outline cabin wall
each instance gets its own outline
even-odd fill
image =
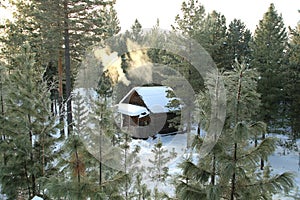
[[[152,136],[156,135],[157,133],[164,134],[175,132],[177,132],[180,124],[180,112],[172,112],[168,113],[159,113],[155,114],[151,113],[149,118],[149,116],[143,118],[139,118],[136,116],[130,116],[124,115],[122,116],[123,120],[123,126],[127,128],[128,132],[130,133],[133,138],[143,138],[145,139]]]
[[[122,114],[123,124],[123,126],[146,126],[150,124],[151,123],[151,119],[150,116],[146,116],[141,118],[138,118],[138,116],[130,116]]]
[[[125,99],[124,100],[122,103],[126,103],[134,105],[141,106],[146,108],[146,106],[144,102],[136,91],[135,91]]]

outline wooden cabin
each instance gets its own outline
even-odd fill
[[[121,128],[127,130],[127,132],[131,134],[133,138],[141,138],[145,139],[158,133],[163,134],[173,133],[177,131],[180,124],[181,110],[180,100],[175,96],[173,91],[170,87],[164,86],[145,86],[141,87],[135,87],[130,90],[119,103],[117,106],[117,110],[121,117],[120,122]]]

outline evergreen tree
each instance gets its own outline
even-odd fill
[[[150,173],[150,178],[157,183],[164,183],[169,175],[168,170],[170,169],[167,167],[167,163],[173,158],[176,157],[176,153],[174,151],[172,155],[167,156],[168,150],[164,149],[163,145],[160,139],[160,137],[157,142],[151,151],[154,155],[154,159],[149,159],[149,161],[151,164],[151,165],[148,169]]]
[[[138,20],[137,18],[134,22],[134,23],[131,27],[132,39],[135,41],[140,41],[142,39],[143,35],[142,30],[142,26]]]
[[[196,39],[195,37],[196,33],[198,35],[204,30],[200,30],[203,26],[205,19],[206,15],[204,6],[200,4],[197,0],[190,0],[186,2],[184,1],[181,6],[182,16],[178,15],[176,15],[175,20],[176,25],[172,26],[174,30],[178,30],[184,34],[189,36],[194,39]]]
[[[274,4],[271,4],[267,11],[264,15],[262,21],[261,19],[255,31],[252,47],[252,55],[253,59],[251,65],[253,68],[257,69],[260,74],[260,78],[258,81],[258,91],[261,95],[261,111],[259,114],[258,119],[263,121],[268,124],[268,128],[275,128],[276,124],[281,120],[280,112],[282,104],[283,92],[284,89],[282,84],[283,80],[282,71],[286,58],[285,54],[287,41],[287,35],[282,17],[276,12]]]
[[[56,156],[53,150],[57,136],[57,132],[59,128],[56,118],[51,113],[49,97],[50,93],[45,82],[43,81],[42,70],[35,64],[35,57],[30,48],[29,44],[25,44],[22,48],[20,53],[15,56],[15,69],[9,75],[7,85],[7,96],[4,96],[6,109],[1,117],[1,123],[6,124],[2,129],[2,134],[6,136],[0,145],[2,150],[6,153],[4,157],[4,161],[1,165],[0,175],[1,177],[1,184],[9,199],[16,199],[22,196],[26,198],[31,198],[36,195],[44,195],[42,188],[45,184],[42,178],[51,175],[57,171],[53,163]]]
[[[98,181],[99,185],[100,185],[111,177],[114,173],[108,168],[113,168],[121,171],[119,161],[120,163],[121,155],[116,145],[117,143],[116,131],[117,131],[113,122],[113,116],[112,110],[110,110],[106,101],[99,97],[93,100],[92,101],[92,106],[91,111],[89,115],[88,130],[83,136],[87,147],[98,160]]]
[[[225,60],[229,62],[225,64],[225,69],[226,69],[230,70],[236,61],[240,62],[245,61],[243,62],[249,63],[251,58],[250,57],[251,50],[250,48],[251,34],[250,30],[245,28],[247,27],[245,25],[241,20],[235,19],[234,20],[230,22],[226,35],[226,43],[225,47],[226,53],[227,58]]]
[[[67,119],[69,130],[70,132],[72,129],[72,118],[71,93],[72,87],[71,83],[71,57],[74,57],[72,61],[76,61],[76,57],[82,56],[85,49],[93,43],[101,41],[105,39],[102,34],[107,31],[110,34],[118,31],[118,27],[113,27],[117,29],[113,31],[111,29],[107,30],[108,24],[105,23],[117,24],[111,19],[115,19],[115,14],[111,8],[113,16],[106,21],[108,11],[106,6],[112,6],[114,2],[90,1],[82,1],[74,2],[66,0],[65,1],[56,3],[56,8],[60,8],[59,17],[60,17],[58,23],[62,31],[61,33],[63,37],[64,50],[66,86],[67,115]],[[40,6],[45,6],[44,2],[40,2]],[[76,65],[72,68],[76,69]],[[46,11],[49,9],[47,7]],[[102,20],[103,17],[105,20]]]
[[[123,71],[126,75],[127,76],[130,69],[130,63],[132,60],[130,53],[131,53],[127,46],[128,42],[128,40],[132,41],[133,43],[137,43],[139,44],[142,40],[143,42],[144,34],[142,30],[142,24],[136,19],[132,25],[130,30],[125,32],[122,37],[116,36],[117,40],[116,44],[113,44],[112,50],[118,52],[118,54],[121,58],[121,67]],[[114,89],[115,91],[116,97],[116,101],[120,100],[127,94],[129,86],[124,83],[123,81],[119,82],[118,83]],[[134,86],[134,83],[130,83],[133,84]],[[130,80],[133,81],[135,80]]]
[[[146,184],[144,183],[142,183],[142,174],[137,174],[136,177],[136,183],[135,185],[136,191],[132,192],[136,195],[134,195],[134,199],[141,200],[150,200],[151,198],[151,193],[149,189],[148,189]]]
[[[135,193],[134,188],[135,182],[134,177],[138,176],[138,174],[144,170],[140,166],[139,168],[140,160],[138,155],[140,151],[140,147],[136,145],[136,146],[131,147],[130,144],[131,139],[129,134],[127,133],[123,133],[123,135],[121,135],[123,141],[122,141],[120,146],[122,150],[122,157],[121,161],[123,168],[123,170],[126,176],[125,182],[123,184],[122,191],[124,191],[120,194],[123,194],[125,200],[131,199],[135,196],[134,191]]]
[[[71,104],[71,91],[73,86],[74,74],[77,70],[78,66],[84,55],[86,48],[95,43],[102,41],[115,34],[120,30],[116,13],[113,7],[114,1],[48,1],[41,1],[37,0],[27,1],[20,0],[13,3],[19,9],[16,13],[16,22],[8,25],[10,31],[5,45],[7,54],[14,51],[14,48],[18,47],[25,41],[29,41],[38,53],[37,60],[46,67],[53,67],[58,68],[58,73],[54,74],[56,78],[54,84],[59,84],[58,89],[58,96],[60,105],[64,99],[67,105],[67,117],[70,130],[72,129],[71,123],[72,119]],[[52,75],[47,74],[46,78]],[[63,110],[63,105],[59,110]],[[53,95],[55,94],[55,90],[53,90]],[[63,85],[63,80],[66,83]]]
[[[217,194],[216,182],[218,173],[217,166],[217,160],[219,155],[222,150],[222,145],[221,138],[218,138],[215,127],[220,126],[220,121],[225,113],[225,102],[221,98],[225,96],[224,92],[224,88],[222,88],[220,82],[222,79],[221,75],[218,71],[215,75],[209,75],[206,84],[206,89],[198,94],[196,97],[196,115],[195,119],[198,123],[198,133],[194,138],[192,145],[196,150],[199,155],[199,161],[196,166],[192,157],[188,156],[179,166],[183,170],[181,175],[179,177],[182,182],[176,186],[177,193],[179,197],[184,198],[190,195],[190,199],[196,199],[197,195],[200,199],[205,199],[208,195],[207,199],[212,199],[216,198],[212,194]],[[205,130],[205,139],[200,133],[200,129]],[[215,128],[208,129],[213,126]],[[205,140],[206,144],[203,143]],[[215,146],[208,147],[212,145]]]
[[[86,144],[82,141],[84,137],[88,132],[88,119],[88,112],[87,107],[82,97],[79,93],[73,98],[74,108],[73,106],[74,126],[74,134],[70,135],[67,139],[63,145],[62,150],[63,152],[58,165],[61,169],[59,175],[59,177],[55,176],[50,177],[47,181],[46,188],[50,197],[55,198],[82,199],[91,198],[96,199],[105,197],[106,195],[103,189],[103,185],[99,185],[98,175],[97,160],[86,148]]]
[[[226,19],[224,15],[215,11],[212,11],[212,12],[208,14],[205,20],[204,24],[202,28],[203,31],[199,34],[196,35],[196,39],[205,49],[210,55],[214,61],[218,68],[222,68],[223,70],[226,66],[225,65],[226,58],[224,55],[226,39]]]
[[[274,4],[271,4],[268,10],[264,15],[263,19],[259,21],[259,25],[255,31],[252,47],[252,55],[253,59],[251,65],[252,67],[257,69],[260,74],[260,78],[258,82],[258,91],[261,95],[261,111],[258,115],[258,120],[265,122],[268,126],[268,130],[276,131],[276,129],[284,125],[280,122],[284,121],[284,113],[281,113],[285,106],[283,99],[284,88],[282,84],[283,80],[282,72],[284,64],[286,61],[286,55],[285,55],[287,40],[287,35],[281,15],[278,15],[276,10]],[[264,164],[263,159],[261,162],[261,167],[263,170]],[[265,134],[263,134],[261,138],[265,139]]]
[[[41,36],[39,31],[39,26],[37,22],[32,18],[28,16],[32,13],[33,5],[29,3],[20,3],[16,1],[11,2],[12,6],[17,6],[18,10],[22,10],[24,12],[14,12],[14,21],[7,20],[4,26],[4,33],[1,38],[1,42],[3,43],[3,47],[1,49],[5,62],[9,63],[8,68],[13,68],[15,59],[14,58],[15,52],[19,52],[23,45],[27,42],[29,43],[35,55],[37,64],[41,55],[38,53],[41,48],[38,44],[40,43]]]
[[[99,147],[100,145],[99,154],[100,158],[99,159],[99,184],[102,184],[102,173],[103,163],[108,162],[105,157],[111,153],[112,149],[117,144],[116,129],[113,119],[113,114],[110,108],[111,99],[113,91],[113,85],[112,80],[107,71],[105,71],[100,78],[96,91],[98,95],[97,101],[94,101],[94,105],[93,110],[94,114],[90,120],[96,128],[96,132],[99,132],[99,139],[95,140],[100,142]],[[115,157],[110,158],[118,160],[121,158]],[[110,144],[113,147],[109,147]],[[114,165],[110,165],[111,168]],[[117,156],[117,154],[114,155]]]
[[[229,199],[269,199],[272,195],[283,190],[288,191],[293,185],[293,178],[291,173],[285,173],[273,176],[263,176],[262,174],[267,172],[258,172],[259,163],[261,158],[266,159],[275,149],[275,140],[272,138],[265,138],[257,147],[251,147],[250,142],[255,135],[264,132],[266,126],[263,122],[253,121],[252,117],[258,110],[259,96],[256,91],[256,83],[258,75],[253,69],[249,69],[246,64],[235,64],[233,71],[224,74],[227,92],[227,116],[224,128],[221,136],[212,150],[209,154],[201,159],[200,158],[196,165],[191,157],[181,164],[183,171],[183,176],[180,183],[177,186],[177,193],[179,198],[184,199],[198,199],[200,197],[204,199],[218,199],[222,198]],[[203,140],[197,136],[194,143],[195,148],[200,149]],[[216,176],[213,182],[212,175]]]
[[[219,68],[225,68],[224,53],[226,34],[226,20],[225,16],[220,13],[213,11],[210,13],[206,14],[204,6],[200,4],[197,0],[190,0],[187,2],[183,2],[181,9],[182,11],[182,16],[178,15],[176,16],[175,21],[176,25],[172,27],[183,34],[188,36],[196,41],[206,49],[211,56]]]
[[[226,20],[225,16],[218,12],[214,11],[208,14],[205,13],[204,7],[199,2],[194,0],[191,0],[186,3],[184,2],[182,5],[182,18],[178,14],[175,20],[176,26],[174,26],[175,29],[199,43],[209,54],[219,69],[220,68],[226,68],[226,62],[224,53],[225,49],[226,29]],[[202,78],[195,77],[198,72],[190,69],[189,65],[185,65],[181,68],[187,69],[187,74],[185,76],[192,86],[197,85],[199,88],[193,87],[197,93],[204,88]],[[188,120],[187,127],[187,132],[191,131],[190,130],[190,125],[191,117],[189,113],[184,117]],[[191,62],[191,58],[187,56],[187,62]],[[186,51],[192,51],[190,49]]]
[[[189,37],[197,42],[205,48],[207,47],[203,45],[207,42],[204,26],[205,28],[207,13],[206,15],[204,6],[200,4],[197,0],[190,0],[187,2],[183,2],[181,7],[182,13],[182,17],[178,14],[175,18],[175,25],[172,26],[174,30],[179,32]],[[191,59],[190,57],[184,58],[184,59],[178,56],[170,54],[167,58],[170,57],[170,58],[166,60],[170,63],[163,63],[168,64],[173,67],[185,77],[193,87],[194,91],[199,92],[203,87],[203,77],[201,77],[197,71],[190,63]],[[161,55],[162,59],[167,56]],[[191,49],[186,50],[191,52]]]
[[[300,77],[299,73],[300,69],[299,70],[300,62],[300,24],[294,29],[290,31],[292,36],[288,53],[289,59],[288,66],[286,66],[286,70],[282,73],[285,78],[284,84],[285,92],[285,96],[284,100],[286,101],[287,107],[287,114],[288,124],[291,128],[291,132],[293,140],[300,137],[300,90],[299,92],[300,86]]]

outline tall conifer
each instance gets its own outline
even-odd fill
[[[264,15],[262,20],[260,20],[258,25],[255,31],[253,40],[252,49],[253,49],[252,54],[253,59],[251,64],[252,68],[257,69],[260,74],[260,78],[258,81],[258,91],[261,95],[261,111],[258,119],[263,121],[267,123],[270,130],[274,129],[275,123],[280,121],[280,112],[282,100],[282,94],[284,89],[282,83],[283,77],[281,72],[286,59],[285,54],[287,46],[287,35],[283,20],[281,16],[276,12],[274,4],[271,4],[267,11]]]
[[[193,158],[189,158],[181,164],[183,171],[183,175],[180,182],[177,186],[177,193],[180,199],[196,199],[200,196],[204,199],[218,199],[222,198],[229,199],[269,199],[274,194],[281,192],[281,190],[289,191],[293,186],[293,177],[291,173],[285,173],[273,176],[263,176],[263,173],[257,172],[261,159],[265,159],[275,151],[275,139],[271,138],[264,138],[259,145],[255,147],[251,146],[250,142],[254,136],[266,131],[266,124],[260,121],[253,121],[252,117],[254,113],[257,113],[259,108],[259,96],[256,90],[256,83],[258,75],[253,69],[249,69],[245,63],[240,64],[236,62],[232,72],[226,72],[223,76],[226,84],[227,98],[227,115],[224,128],[221,136],[210,153],[206,156],[201,158],[196,165]],[[201,148],[202,139],[196,136],[194,144],[196,150]],[[205,118],[206,121],[211,118]]]
[[[284,124],[280,123],[285,120],[282,111],[285,105],[284,104],[283,95],[285,89],[282,84],[284,79],[282,75],[283,67],[286,61],[287,35],[283,20],[276,10],[274,4],[271,4],[267,11],[264,15],[262,20],[259,21],[259,24],[255,30],[252,47],[252,55],[253,59],[251,65],[253,68],[257,69],[260,74],[260,78],[258,81],[258,91],[261,95],[261,106],[260,108],[261,112],[257,115],[257,119],[265,122],[268,126],[268,132],[276,130]],[[264,166],[264,162],[262,159],[261,164],[261,170]],[[265,134],[263,134],[261,138],[265,139]]]
[[[287,104],[287,118],[290,124],[288,124],[291,128],[291,132],[293,140],[300,137],[300,72],[300,67],[299,69],[300,63],[300,24],[295,28],[296,29],[291,30],[291,38],[290,47],[288,51],[289,59],[288,65],[283,73],[285,78],[284,85],[285,83],[285,100]]]
[[[57,136],[58,127],[57,120],[51,113],[49,96],[50,94],[46,84],[43,80],[42,71],[35,63],[35,57],[30,48],[29,43],[22,47],[20,54],[15,55],[15,69],[9,75],[7,86],[8,90],[5,103],[6,107],[5,116],[1,118],[1,122],[10,125],[3,127],[3,132],[7,139],[1,143],[1,147],[6,149],[7,154],[6,161],[1,164],[1,182],[2,186],[9,198],[16,199],[21,194],[29,198],[35,195],[43,195],[42,187],[44,182],[39,180],[43,177],[48,176],[55,172],[55,167],[53,164],[55,157],[55,153],[53,150]]]

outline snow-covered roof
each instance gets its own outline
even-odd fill
[[[31,199],[34,200],[43,200],[43,198],[36,196],[35,196]]]
[[[137,116],[141,117],[145,116],[149,114],[149,111],[144,107],[130,104],[124,103],[120,103],[116,106],[118,106],[118,111],[123,114],[125,114],[131,116]]]
[[[173,110],[180,109],[178,108],[172,108],[168,107],[172,100],[177,99],[179,98],[174,97],[168,97],[168,93],[171,91],[173,92],[172,88],[165,86],[153,86],[149,87],[135,87],[119,102],[123,103],[129,96],[133,94],[134,91],[138,92],[137,93],[143,101],[148,109],[153,113],[165,113],[170,111]]]

